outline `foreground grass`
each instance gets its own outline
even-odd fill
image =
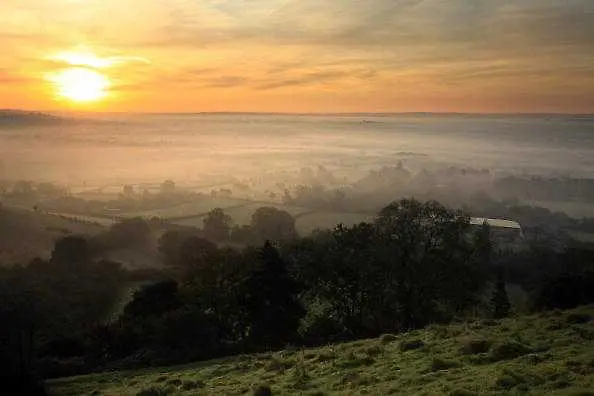
[[[271,386],[274,395],[441,395],[457,396],[519,394],[524,395],[550,395],[594,396],[594,305],[565,312],[555,311],[536,315],[498,321],[488,320],[446,326],[434,325],[424,330],[398,335],[385,335],[379,338],[304,350],[287,350],[271,353],[241,356],[183,366],[89,375],[50,381],[48,385],[52,395],[130,395],[147,396],[170,395],[248,395],[258,386],[264,384]]]

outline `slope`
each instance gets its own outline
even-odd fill
[[[255,387],[267,383],[275,395],[460,395],[498,395],[511,394],[534,395],[594,395],[594,305],[564,312],[556,311],[499,321],[485,320],[447,325],[433,325],[425,329],[399,335],[385,335],[379,338],[301,350],[293,348],[278,352],[239,356],[175,367],[97,374],[49,381],[48,385],[52,395],[249,395]]]

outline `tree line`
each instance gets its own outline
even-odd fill
[[[290,214],[270,207],[257,210],[247,231],[251,237],[241,246],[231,243],[232,227],[223,210],[215,210],[205,218],[203,230],[177,228],[166,231],[158,242],[165,270],[148,276],[146,285],[140,288],[113,321],[114,309],[134,274],[100,257],[103,250],[131,243],[142,246],[149,231],[141,220],[117,225],[104,234],[91,239],[69,236],[57,242],[49,260],[35,260],[25,267],[3,269],[0,274],[0,319],[4,326],[0,335],[6,347],[0,353],[3,381],[31,385],[30,374],[46,378],[95,371],[180,363],[226,355],[277,349],[289,345],[315,345],[400,332],[472,316],[503,317],[513,310],[506,292],[506,282],[518,283],[531,294],[532,309],[564,308],[594,301],[592,267],[594,257],[583,245],[556,252],[541,244],[519,252],[494,249],[488,226],[471,226],[468,215],[437,203],[403,199],[384,207],[372,222],[319,231],[307,237],[298,237]]]

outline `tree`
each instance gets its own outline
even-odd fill
[[[225,242],[229,240],[232,220],[221,208],[215,208],[207,214],[203,221],[205,237],[216,242]]]
[[[395,290],[394,298],[399,308],[400,325],[406,327],[418,327],[438,318],[445,306],[449,314],[465,309],[476,301],[485,284],[482,270],[473,259],[474,253],[473,243],[468,236],[471,227],[467,216],[460,212],[449,209],[434,201],[422,203],[415,200],[404,199],[393,203],[381,210],[376,220],[378,231],[378,240],[382,241],[383,247],[376,248],[383,251],[382,258],[387,277],[392,280],[391,290]]]
[[[80,270],[87,264],[90,257],[87,241],[85,238],[78,236],[67,236],[57,241],[54,247],[51,258],[50,263],[58,266],[75,270]]]
[[[132,185],[124,185],[122,194],[123,198],[127,199],[131,199],[135,197],[135,193],[134,188]]]
[[[510,313],[511,306],[506,289],[505,280],[504,281],[503,271],[499,271],[495,284],[491,300],[491,304],[492,312],[493,317],[497,319],[508,317]]]
[[[93,246],[94,253],[97,253],[112,250],[141,246],[145,246],[150,242],[151,236],[151,229],[144,219],[137,217],[138,218],[125,219],[116,223],[107,231],[92,238],[91,242]]]
[[[300,320],[306,312],[298,300],[299,286],[288,274],[285,262],[281,258],[278,251],[267,241],[259,251],[256,266],[249,275],[242,287],[243,293],[241,300],[249,321],[248,339],[255,344],[269,348],[281,346],[296,338]]]
[[[125,317],[143,319],[153,316],[160,316],[167,312],[177,309],[180,305],[180,301],[178,295],[178,287],[177,282],[170,280],[155,283],[144,287],[135,293],[132,301],[125,307],[124,312]]]
[[[161,185],[161,193],[166,194],[171,194],[175,192],[175,187],[176,187],[175,183],[171,180],[165,180]]]
[[[189,238],[199,236],[200,234],[199,230],[195,228],[188,228],[190,229],[170,230],[166,231],[158,240],[158,249],[163,261],[166,265],[175,267],[181,265],[181,248],[184,242]]]
[[[256,236],[262,241],[280,241],[293,239],[298,236],[295,226],[295,220],[288,212],[272,207],[260,207],[253,213],[251,221],[251,226]]]

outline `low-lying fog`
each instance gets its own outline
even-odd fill
[[[434,167],[441,163],[517,173],[566,175],[594,177],[594,119],[544,116],[535,117],[406,115],[380,117],[360,115],[343,116],[193,115],[142,116],[102,115],[94,122],[87,120],[69,124],[0,127],[0,154],[3,164],[2,174],[4,178],[42,180],[78,185],[99,186],[128,183],[149,183],[172,179],[179,184],[209,184],[224,183],[231,177],[238,179],[270,177],[283,181],[282,171],[292,171],[308,166],[322,165],[352,181],[370,169],[394,165],[402,159],[409,168]]]

